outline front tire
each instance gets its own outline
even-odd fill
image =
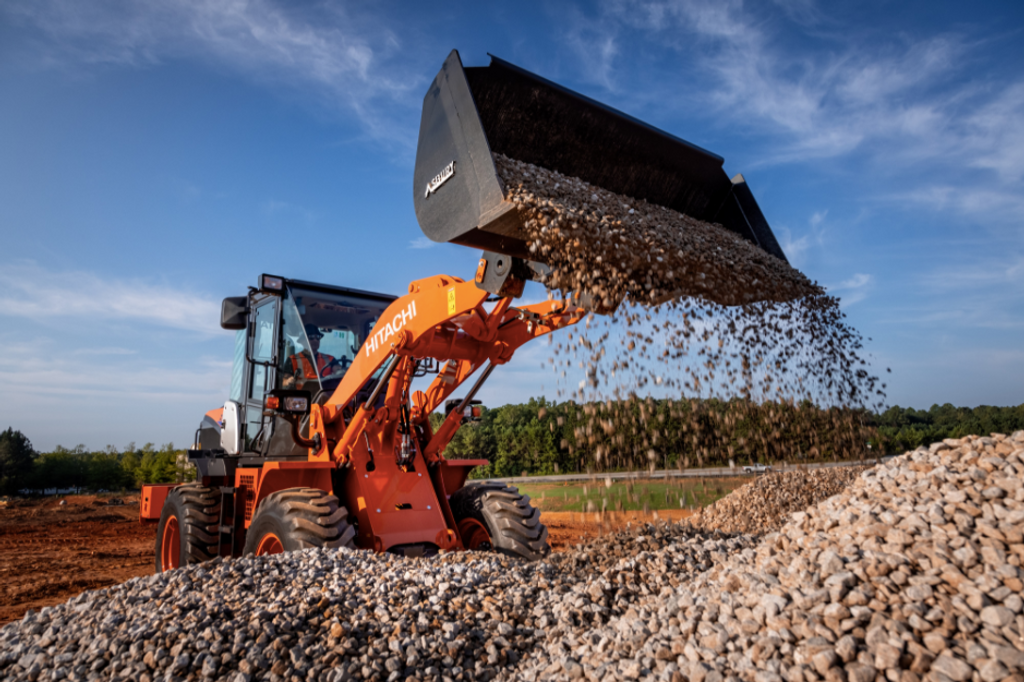
[[[337,497],[322,490],[307,488],[292,488],[273,493],[260,502],[247,533],[243,555],[266,555],[312,548],[354,548],[355,528],[349,523],[347,509],[340,505]]]
[[[471,550],[492,550],[532,561],[543,559],[550,554],[547,528],[540,520],[540,510],[532,506],[529,496],[520,494],[517,488],[497,482],[485,481],[468,484],[451,495],[449,503],[465,547]]]
[[[156,533],[155,568],[157,573],[209,560],[218,555],[220,548],[219,518],[220,512],[220,498],[214,491],[197,483],[188,483],[176,487],[169,492],[164,504]]]

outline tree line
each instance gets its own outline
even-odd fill
[[[474,477],[500,477],[596,471],[632,471],[648,469],[741,466],[755,462],[847,460],[863,458],[874,432],[869,411],[819,407],[809,403],[706,400],[638,399],[580,404],[573,401],[555,403],[542,399],[483,411],[481,421],[463,426],[444,452],[451,459],[484,457],[491,463],[474,471]]]
[[[793,463],[858,459],[899,453],[946,438],[959,438],[967,434],[1011,433],[1024,428],[1024,406],[971,408],[933,405],[928,411],[894,406],[879,414],[863,410],[820,407],[810,403],[703,400],[637,399],[584,404],[532,398],[527,403],[482,410],[481,421],[465,423],[443,453],[448,459],[487,459],[489,464],[474,471],[474,477],[500,477],[594,471],[723,466],[785,461]],[[184,451],[169,443],[159,448],[149,442],[140,448],[133,443],[121,450],[111,446],[101,451],[88,451],[83,445],[38,454],[24,435],[10,427],[0,434],[0,495],[56,489],[109,490],[135,489],[143,483],[164,483],[189,480],[195,475]],[[436,429],[444,415],[431,414]]]
[[[59,445],[51,452],[39,453],[34,450],[28,438],[11,427],[0,434],[0,494],[13,495],[22,493],[41,494],[48,490],[119,491],[138,488],[145,483],[167,483],[190,480],[194,477],[194,466],[188,463],[185,450],[168,443],[159,448],[150,442],[138,448],[133,442],[121,450],[109,445],[103,451],[90,451],[83,445],[67,448]]]
[[[444,453],[450,459],[485,458],[491,463],[475,470],[472,477],[500,477],[594,471],[706,467],[783,462],[796,463],[861,459],[901,453],[946,438],[959,438],[968,434],[1010,433],[1024,428],[1024,406],[960,408],[947,404],[922,411],[895,406],[879,414],[864,410],[820,407],[811,403],[702,400],[638,399],[581,405],[574,402],[555,403],[535,398],[526,403],[484,410],[480,421],[462,426]]]
[[[1024,429],[1024,404],[1013,407],[980,406],[975,408],[956,407],[948,403],[941,406],[933,404],[928,411],[894,406],[875,417],[879,439],[888,452],[903,452],[947,438],[960,438],[967,435],[987,435],[993,433],[1009,434]]]

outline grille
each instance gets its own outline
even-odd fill
[[[244,488],[245,492],[245,517],[246,523],[250,521],[252,517],[256,493],[256,476],[248,474],[240,474],[239,479],[240,487]]]

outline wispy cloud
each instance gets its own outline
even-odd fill
[[[857,273],[849,278],[835,285],[827,287],[830,294],[839,295],[843,306],[849,306],[865,299],[867,295],[867,291],[873,281],[873,276],[865,273]]]
[[[402,56],[400,39],[379,18],[353,7],[319,3],[303,6],[266,0],[161,0],[78,2],[71,0],[12,0],[0,12],[40,31],[44,37],[39,57],[45,65],[90,64],[142,68],[176,60],[197,60],[241,73],[253,80],[278,86],[304,88],[315,96],[356,115],[371,138],[395,139],[391,114],[411,90],[425,85],[422,69],[405,69],[395,66]]]
[[[59,320],[78,319],[101,320],[135,320],[207,334],[220,332],[217,325],[219,304],[215,300],[174,287],[138,280],[124,280],[103,277],[91,272],[59,272],[48,270],[34,263],[12,263],[0,268],[0,316],[21,317],[49,323]]]
[[[991,190],[1009,195],[1007,183],[1018,183],[1024,175],[1024,78],[1019,75],[978,77],[968,72],[984,41],[972,37],[969,29],[930,35],[874,35],[862,28],[852,32],[830,24],[824,10],[810,0],[780,0],[779,4],[796,27],[768,14],[761,5],[735,0],[708,3],[683,0],[608,0],[604,6],[603,24],[639,32],[640,41],[672,50],[686,59],[671,62],[676,74],[666,71],[662,76],[685,84],[685,100],[702,102],[705,111],[731,127],[770,139],[761,163],[804,161],[864,152],[887,169],[939,162],[945,171],[988,170],[1002,186]]]
[[[788,17],[795,22],[807,26],[814,26],[824,22],[826,18],[814,0],[772,0],[773,3],[785,12]]]
[[[1024,82],[1018,82],[1001,91],[997,96],[973,111],[964,122],[959,140],[974,167],[992,169],[1004,181],[1020,181],[1024,175],[1024,108]]]
[[[1013,232],[1007,236],[1012,239],[1016,237],[1019,243],[1021,218],[1024,214],[1024,187],[998,185],[983,186],[924,183],[909,191],[883,195],[881,199],[895,205],[911,203],[917,208],[932,213],[952,212],[961,217],[988,219],[988,227],[995,228],[992,220],[1009,227]]]
[[[617,91],[615,76],[616,58],[620,56],[616,27],[604,21],[602,17],[591,18],[572,5],[559,6],[556,20],[566,27],[563,33],[563,42],[573,53],[583,68],[578,72],[585,81],[594,83],[609,91]]]
[[[805,234],[795,239],[792,232],[787,226],[780,226],[779,231],[780,240],[780,245],[783,251],[790,263],[799,268],[803,263],[803,256],[811,245],[810,236]]]
[[[231,370],[231,362],[200,358],[192,366],[171,368],[161,363],[161,358],[136,355],[130,359],[120,356],[104,361],[100,356],[86,363],[76,354],[65,355],[57,350],[55,343],[46,339],[34,339],[32,343],[5,343],[8,352],[0,360],[0,381],[8,394],[16,393],[22,401],[32,397],[70,396],[114,399],[119,402],[138,400],[174,400],[192,402],[203,398],[212,403],[222,400],[226,382]]]
[[[5,351],[0,360],[0,412],[17,428],[28,435],[37,449],[44,452],[59,444],[88,443],[93,449],[112,442],[189,442],[204,411],[224,403],[231,362],[200,357],[186,363],[177,362],[149,353],[120,355],[68,353],[62,339],[33,338],[28,343],[18,334],[0,334]],[[54,405],[61,406],[62,419],[53,420]]]
[[[93,348],[81,348],[71,351],[72,354],[80,356],[114,356],[137,355],[138,351],[136,350],[118,347],[97,347]]]
[[[982,285],[987,286],[1000,285],[1017,295],[1024,287],[1024,254],[1003,255],[999,254],[991,254],[983,260],[975,260],[953,264],[945,264],[940,268],[933,269],[921,276],[921,281],[924,286],[935,292],[970,289]]]
[[[911,277],[906,286],[906,294],[886,307],[879,318],[880,322],[912,328],[916,327],[953,333],[975,333],[979,330],[1018,331],[1024,329],[1024,300],[1020,297],[1024,287],[1024,252],[1010,250],[994,251],[986,247],[983,254],[957,253],[932,265]]]
[[[845,290],[858,289],[862,288],[871,282],[872,276],[864,273],[857,273],[850,278],[833,287],[836,290]]]
[[[781,247],[790,263],[799,268],[803,266],[806,255],[813,246],[822,246],[824,241],[825,226],[824,222],[828,214],[827,210],[813,212],[808,221],[808,231],[797,237],[792,229],[785,225],[779,225],[778,230],[778,235]]]
[[[944,75],[966,48],[957,36],[938,36],[907,45],[864,51],[863,47],[833,39],[833,50],[818,53],[815,59],[782,45],[780,37],[754,8],[737,0],[713,3],[681,2],[642,2],[616,3],[624,20],[636,16],[654,37],[691,51],[707,72],[714,74],[715,87],[709,97],[719,113],[759,129],[769,128],[787,137],[787,155],[791,158],[827,157],[850,152],[869,139],[898,135],[925,135],[937,132],[944,120],[938,109],[943,102],[915,97],[908,103],[908,95],[918,95]],[[681,30],[697,41],[681,41],[677,33]],[[803,3],[802,13],[807,16],[810,4]]]
[[[432,248],[438,244],[425,236],[422,236],[409,241],[408,248],[415,249],[425,249]]]

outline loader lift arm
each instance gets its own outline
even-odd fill
[[[452,410],[435,434],[429,431],[428,416],[485,364],[493,367],[507,363],[518,348],[529,341],[580,321],[586,312],[569,301],[549,301],[523,306],[512,306],[512,297],[499,298],[489,312],[484,306],[489,294],[472,282],[446,276],[437,276],[410,283],[409,294],[394,301],[381,317],[335,392],[323,406],[312,406],[310,439],[320,434],[321,448],[312,454],[312,459],[335,462],[339,467],[351,464],[354,452],[366,446],[371,424],[401,426],[403,405],[408,405],[409,389],[417,360],[434,358],[443,364],[427,391],[414,393],[407,419],[427,429],[430,441],[419,444],[429,465],[440,461],[440,454],[461,423],[462,414]],[[389,381],[384,404],[378,408],[371,404],[353,405],[354,398],[383,366],[398,359],[389,376],[383,374],[379,381]],[[355,407],[349,418],[345,420],[346,407]]]

